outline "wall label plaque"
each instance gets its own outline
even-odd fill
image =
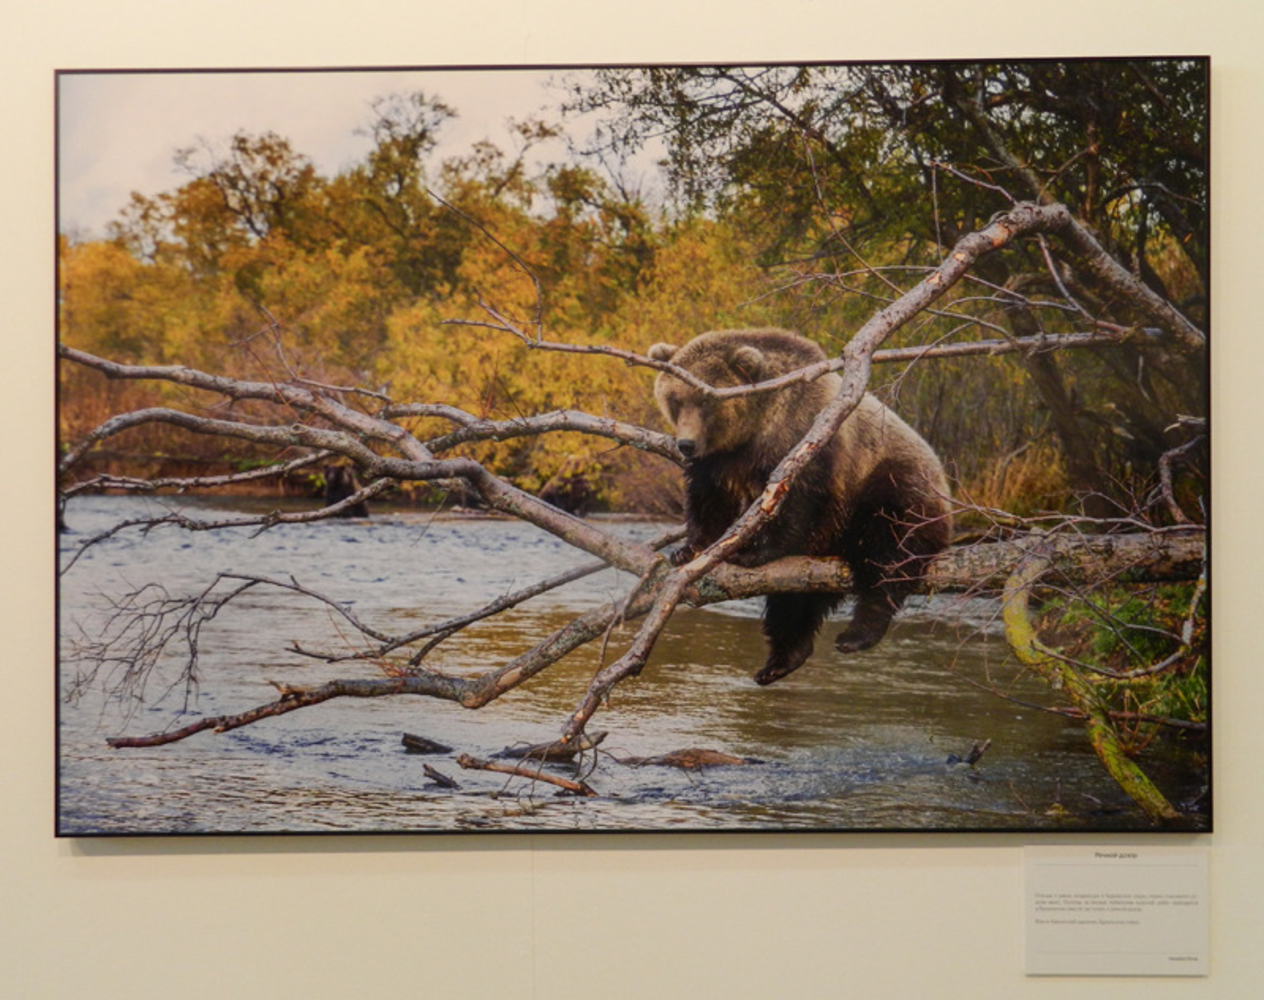
[[[1026,972],[1030,975],[1142,975],[1193,976],[1207,975],[1208,925],[1208,855],[1205,847],[1110,847],[1076,846],[1072,847],[1027,847],[1024,858],[1026,921]]]

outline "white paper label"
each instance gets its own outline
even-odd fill
[[[1206,976],[1209,934],[1208,911],[1208,853],[1205,847],[1071,847],[1029,847],[1025,849],[1026,971],[1029,975],[1135,975]]]

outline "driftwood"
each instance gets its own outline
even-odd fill
[[[419,754],[442,754],[451,753],[453,748],[421,736],[404,733],[401,742],[407,752]]]
[[[423,764],[423,772],[434,782],[445,788],[456,790],[460,788],[459,783],[428,764]]]
[[[588,797],[596,797],[598,793],[583,781],[574,781],[543,772],[542,766],[533,769],[524,765],[509,765],[475,758],[467,754],[463,754],[457,758],[457,764],[464,769],[484,770],[511,775],[555,785],[569,792]]]
[[[972,767],[977,763],[991,746],[991,739],[975,740],[970,750],[964,758],[954,754],[950,754],[945,762],[949,765],[964,765]]]
[[[586,734],[575,740],[568,742],[555,741],[523,747],[508,747],[494,756],[505,758],[536,760],[549,763],[572,763],[575,756],[585,751],[594,749],[608,736],[605,730],[590,736]]]

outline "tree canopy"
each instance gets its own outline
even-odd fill
[[[393,94],[376,101],[364,129],[374,143],[362,161],[325,177],[283,135],[242,133],[173,153],[190,180],[174,191],[131,197],[104,240],[60,242],[60,329],[64,343],[133,363],[183,363],[239,373],[276,369],[260,331],[283,334],[291,364],[316,380],[391,385],[395,395],[450,403],[492,418],[567,406],[652,422],[645,377],[614,366],[578,371],[576,357],[541,354],[447,321],[481,319],[485,302],[528,326],[540,309],[554,340],[636,347],[726,326],[784,325],[800,329],[835,352],[870,313],[937,264],[950,246],[1019,199],[1066,205],[1115,260],[1197,327],[1205,327],[1207,275],[1207,67],[1197,59],[605,69],[572,80],[555,122],[517,122],[512,150],[481,141],[465,153],[436,159],[436,137],[458,111],[433,94]],[[946,456],[973,497],[1025,510],[1084,502],[1098,514],[1125,507],[1153,482],[1161,455],[1189,439],[1172,415],[1205,416],[1206,365],[1197,345],[1143,334],[1156,320],[1085,264],[1084,248],[1043,238],[982,262],[965,286],[893,341],[911,345],[1096,332],[1131,333],[1122,343],[1070,353],[1029,352],[988,364],[917,365],[879,376],[879,386]],[[557,449],[521,441],[480,445],[479,456],[532,489],[566,475],[589,475],[610,507],[653,507],[645,467],[578,440]],[[668,197],[652,204],[612,169],[652,139],[664,143]],[[74,438],[103,418],[100,394],[67,384],[62,403],[63,437]],[[541,163],[532,152],[581,111],[598,127],[563,160]],[[128,451],[172,458],[171,442],[152,438]]]
[[[606,115],[595,146],[618,150],[660,137],[668,144],[668,175],[680,204],[727,219],[783,282],[809,285],[799,301],[798,324],[819,337],[841,341],[892,288],[937,261],[947,249],[1018,199],[1066,205],[1115,260],[1200,328],[1206,320],[1208,233],[1208,94],[1205,63],[1197,60],[1109,60],[1105,61],[748,67],[706,66],[598,71],[598,83],[573,86],[568,107]],[[943,367],[900,376],[900,400],[970,480],[979,473],[978,454],[1009,454],[1032,441],[1054,442],[1068,488],[1090,498],[1100,513],[1120,498],[1119,469],[1145,474],[1172,445],[1171,414],[1201,414],[1206,394],[1206,365],[1195,336],[1184,351],[1137,338],[1124,347],[1060,357],[1033,355],[999,369],[1012,379],[1025,416],[991,410],[984,380],[996,379],[997,369]],[[1131,330],[1154,321],[1086,264],[1085,247],[1039,239],[1017,253],[986,259],[947,316],[928,316],[910,340],[925,342],[990,335],[1045,336],[1109,324]],[[943,398],[946,376],[972,404],[959,408]]]

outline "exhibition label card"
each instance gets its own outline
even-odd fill
[[[1058,847],[1025,848],[1026,944],[1026,971],[1028,975],[1137,975],[1206,976],[1209,935],[1208,908],[1208,855],[1206,847]]]

